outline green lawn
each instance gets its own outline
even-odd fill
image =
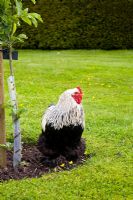
[[[0,183],[0,200],[60,200],[80,200],[84,199],[88,200],[92,199],[101,200],[133,200],[131,182],[132,184],[132,163],[131,156],[132,140],[133,104],[133,98],[132,94],[133,88],[133,50],[104,51],[96,50],[78,50],[56,51],[39,51],[25,50],[19,52],[19,61],[14,61],[14,67],[19,105],[26,108],[27,112],[23,113],[21,120],[22,136],[24,142],[36,143],[41,130],[40,124],[42,115],[44,111],[51,102],[56,103],[60,94],[66,89],[80,85],[84,92],[83,104],[86,116],[86,128],[83,135],[86,139],[88,153],[95,153],[95,156],[88,160],[81,166],[70,171],[59,172],[45,175],[41,178],[27,179],[19,181],[11,181]],[[8,108],[6,112],[7,130],[7,137],[8,141],[13,141],[12,136],[12,128],[11,119]],[[8,61],[4,61],[5,73],[5,77],[6,103],[9,100],[6,80],[9,75]]]

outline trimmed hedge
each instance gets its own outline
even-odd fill
[[[20,48],[29,48],[33,49],[37,48],[42,49],[91,49],[118,49],[133,48],[133,0],[38,0],[35,6],[29,1],[25,0],[25,6],[30,7],[30,11],[38,12],[43,17],[44,23],[40,23],[37,29],[32,27],[30,28],[24,23],[19,31],[27,34],[28,40],[24,43],[17,46]]]

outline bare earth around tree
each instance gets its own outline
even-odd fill
[[[47,173],[65,170],[69,170],[83,163],[87,158],[91,158],[93,155],[91,154],[87,155],[87,154],[80,157],[79,158],[78,160],[74,161],[68,161],[64,156],[60,156],[57,158],[53,160],[49,160],[43,157],[43,156],[40,152],[35,145],[29,145],[25,144],[24,146],[23,144],[22,158],[22,162],[17,171],[14,171],[13,166],[12,158],[13,156],[13,152],[11,151],[7,151],[7,167],[3,169],[0,169],[0,182],[3,181],[11,179],[18,179],[35,177],[39,177]]]

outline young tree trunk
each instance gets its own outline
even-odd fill
[[[15,82],[13,74],[12,57],[12,48],[10,48],[9,55],[10,72],[11,75],[8,79],[8,83],[10,96],[13,109],[12,117],[13,121],[14,131],[14,149],[13,162],[13,166],[15,170],[20,163],[21,161],[21,149],[22,151],[21,142],[21,136],[20,125],[18,117],[18,107],[17,103],[16,94]]]
[[[4,77],[3,66],[2,62],[3,58],[2,51],[0,48],[0,144],[5,145],[6,143],[5,125],[5,117],[4,102]],[[0,147],[0,167],[6,167],[6,150]]]

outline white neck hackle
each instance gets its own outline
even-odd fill
[[[77,104],[75,100],[72,98],[71,94],[77,90],[78,89],[72,89],[64,92],[60,97],[58,103],[54,106],[49,107],[43,117],[42,122],[42,127],[44,132],[46,124],[49,124],[56,129],[60,129],[64,126],[74,125],[75,126],[79,125],[82,126],[83,129],[85,125],[84,118],[84,113],[83,109],[82,104]]]

